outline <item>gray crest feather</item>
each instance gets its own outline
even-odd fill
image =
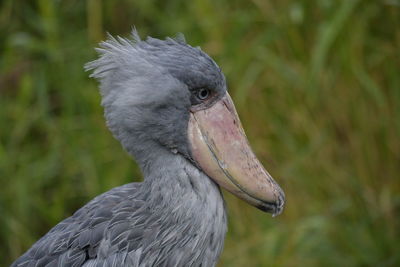
[[[183,33],[177,33],[175,38],[174,38],[177,42],[185,44],[187,43],[185,37]]]

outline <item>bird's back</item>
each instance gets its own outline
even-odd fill
[[[97,197],[76,212],[70,217],[61,222],[53,228],[30,248],[27,252],[14,262],[11,266],[115,266],[119,266],[124,265],[135,266],[135,244],[139,243],[140,235],[135,236],[135,232],[125,233],[132,228],[127,224],[132,221],[132,216],[137,215],[137,221],[144,217],[146,211],[142,210],[144,206],[140,196],[138,194],[141,184],[137,183],[131,183],[113,189]],[[139,234],[142,230],[139,221],[135,226]],[[132,255],[134,260],[129,260]]]

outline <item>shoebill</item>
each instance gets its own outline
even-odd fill
[[[98,47],[99,58],[87,64],[85,69],[93,71],[91,75],[99,81],[103,107],[108,128],[126,151],[137,161],[143,174],[144,181],[120,186],[98,196],[53,228],[30,248],[27,252],[14,262],[13,266],[214,266],[222,250],[227,227],[227,218],[221,187],[261,210],[276,215],[282,212],[284,201],[284,193],[252,152],[231,98],[228,93],[225,77],[216,63],[200,49],[188,45],[183,37],[161,40],[150,37],[143,41],[135,31],[130,39],[110,37]]]

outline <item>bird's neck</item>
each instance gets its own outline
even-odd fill
[[[215,210],[219,209],[224,210],[224,201],[219,186],[204,173],[196,167],[188,160],[180,154],[175,154],[167,150],[161,149],[147,158],[147,163],[141,166],[144,176],[143,187],[152,190],[150,197],[164,195],[173,201],[184,202],[190,204],[189,198],[195,202],[200,202],[204,205],[211,205],[208,209]],[[194,209],[200,208],[195,205]]]
[[[174,231],[180,229],[186,232],[186,238],[190,236],[187,240],[186,249],[193,252],[199,250],[198,260],[211,262],[203,266],[213,266],[219,255],[222,249],[226,231],[226,217],[223,197],[218,186],[207,176],[181,155],[172,153],[166,150],[163,150],[156,153],[146,166],[141,166],[144,173],[144,181],[142,185],[143,190],[147,191],[147,203],[152,211],[159,214],[163,227],[168,227]],[[193,260],[188,258],[187,263]]]

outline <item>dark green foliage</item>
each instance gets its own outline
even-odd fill
[[[0,7],[0,266],[6,266],[53,226],[95,196],[114,187],[140,178],[139,170],[114,139],[105,127],[96,83],[83,71],[83,64],[95,58],[93,47],[105,37],[105,31],[126,36],[134,24],[142,36],[150,35],[161,38],[183,32],[191,45],[199,45],[219,63],[227,77],[230,90],[253,148],[267,168],[286,192],[288,205],[282,215],[274,219],[226,193],[230,218],[228,235],[219,266],[400,266],[400,2],[396,0],[379,1],[333,0],[307,1],[220,0],[164,1],[147,0],[135,1],[65,1],[23,1],[3,0]]]

